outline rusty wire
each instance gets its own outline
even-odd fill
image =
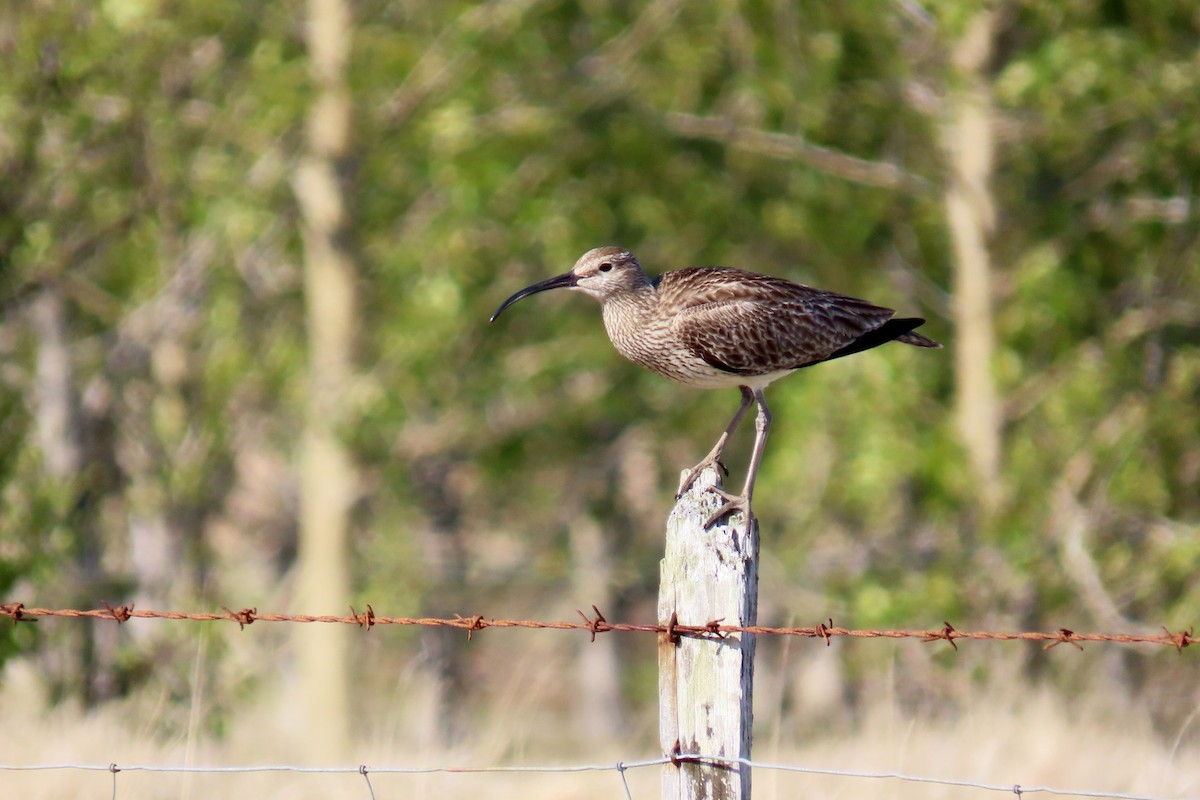
[[[834,637],[866,639],[917,639],[923,642],[945,641],[957,650],[956,640],[1023,641],[1044,642],[1046,650],[1064,643],[1081,649],[1084,642],[1163,645],[1180,651],[1196,642],[1194,628],[1173,632],[1164,627],[1161,633],[1081,633],[1064,627],[1050,632],[962,631],[946,622],[940,628],[925,630],[889,630],[853,629],[835,626],[831,619],[813,626],[792,627],[727,625],[720,619],[697,625],[682,624],[673,616],[667,624],[637,624],[609,622],[595,605],[593,618],[580,611],[581,621],[548,621],[487,618],[482,615],[462,616],[457,614],[452,618],[378,616],[370,604],[361,613],[352,607],[348,616],[287,614],[259,612],[256,608],[245,608],[235,611],[223,606],[221,613],[166,611],[138,609],[131,605],[112,606],[105,603],[102,608],[86,610],[27,607],[21,602],[0,603],[0,616],[6,616],[15,623],[31,622],[48,617],[112,620],[121,623],[135,618],[198,621],[234,621],[242,628],[256,622],[349,624],[368,629],[376,625],[439,627],[466,630],[469,640],[475,632],[491,628],[513,628],[588,631],[594,641],[597,634],[612,632],[639,632],[663,634],[675,642],[679,637],[718,638],[737,633],[821,638],[829,645]]]

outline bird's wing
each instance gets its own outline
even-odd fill
[[[859,300],[771,277],[733,270],[698,270],[676,282],[675,288],[671,327],[680,342],[710,365],[735,374],[757,375],[819,363],[892,318],[894,311]]]

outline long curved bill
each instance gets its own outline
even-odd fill
[[[569,288],[577,285],[577,278],[573,272],[568,272],[531,285],[516,293],[503,302],[490,318],[491,323],[495,321],[501,314],[505,310],[519,300],[530,295],[557,288]]]

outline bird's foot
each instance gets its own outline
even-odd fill
[[[690,470],[682,479],[674,499],[679,500],[687,492],[703,472],[706,469],[710,467],[716,467],[720,473],[726,477],[730,474],[728,468],[723,464],[718,456],[714,456],[711,454]]]
[[[724,517],[732,512],[741,511],[745,513],[748,529],[753,517],[749,497],[742,495],[735,495],[711,485],[707,490],[722,497],[726,502],[707,518],[704,524],[705,529],[711,527]]]

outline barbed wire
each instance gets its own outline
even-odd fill
[[[1045,785],[1001,784],[890,771],[847,770],[758,761],[753,759],[693,754],[678,755],[611,763],[564,765],[438,766],[379,766],[311,767],[296,765],[187,766],[168,765],[70,764],[0,765],[0,771],[87,771],[112,773],[115,798],[117,775],[122,772],[236,774],[284,772],[303,774],[363,775],[371,798],[375,797],[370,774],[477,774],[530,773],[553,774],[616,771],[620,777],[627,799],[634,797],[624,774],[630,770],[673,764],[701,764],[726,768],[740,766],[756,769],[855,779],[890,780],[1001,792],[1019,797],[1034,794],[1126,800],[1167,800],[1169,798],[1093,789],[1074,789]]]
[[[27,607],[21,602],[0,603],[0,616],[6,616],[16,624],[48,617],[110,620],[122,623],[134,618],[208,622],[213,621],[234,621],[242,628],[257,622],[349,624],[368,630],[377,625],[443,627],[465,630],[469,640],[475,632],[491,628],[512,628],[587,631],[594,642],[596,635],[611,632],[636,632],[664,634],[674,642],[680,637],[717,638],[739,633],[823,639],[828,646],[835,637],[867,639],[918,639],[923,642],[945,641],[957,650],[956,640],[1014,641],[1018,640],[1044,642],[1046,650],[1064,643],[1081,649],[1084,642],[1159,645],[1173,647],[1179,652],[1196,642],[1194,627],[1174,633],[1164,626],[1158,634],[1102,633],[1081,633],[1064,627],[1053,631],[1002,632],[985,630],[962,631],[945,621],[941,628],[924,630],[890,630],[854,629],[835,626],[831,619],[813,626],[787,627],[726,625],[721,618],[698,625],[680,624],[674,614],[667,624],[637,624],[609,622],[596,606],[592,606],[594,618],[578,610],[581,621],[545,621],[490,618],[480,615],[445,618],[380,616],[369,603],[361,613],[351,606],[349,616],[266,613],[250,607],[235,611],[223,606],[223,613],[167,611],[140,609],[131,604],[114,607],[105,602],[100,609],[55,609]]]

